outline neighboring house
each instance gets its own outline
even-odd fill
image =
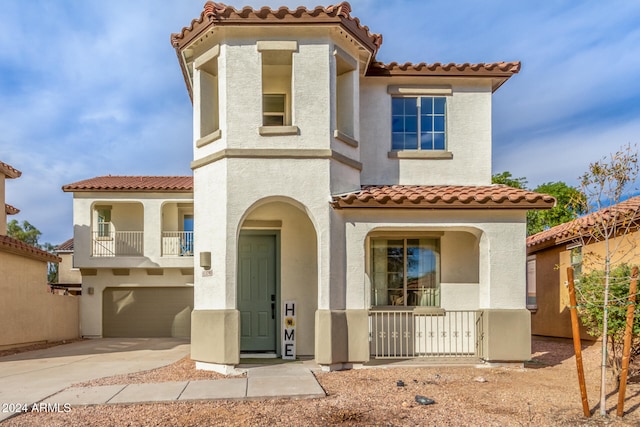
[[[132,302],[123,291],[119,301],[113,294],[123,288],[131,292],[149,286],[159,293],[158,278],[182,289],[193,287],[193,311],[191,315],[191,355],[199,368],[230,372],[243,354],[310,355],[325,369],[339,369],[369,361],[371,357],[470,356],[493,362],[521,362],[530,358],[530,314],[525,305],[525,254],[526,210],[551,208],[556,201],[551,197],[491,183],[491,108],[493,92],[521,69],[519,61],[484,64],[384,64],[375,60],[383,38],[360,24],[347,3],[313,9],[237,9],[208,1],[200,17],[172,38],[193,106],[194,120],[193,201],[168,201],[165,187],[136,187],[137,177],[122,178],[127,184],[107,188],[106,183],[121,177],[103,177],[63,187],[74,192],[75,256],[83,278],[83,334],[105,335],[107,310],[116,318]],[[193,206],[193,245],[183,257],[162,255],[163,207],[171,203]],[[100,237],[113,229],[144,233],[144,250],[133,243],[135,253],[120,254],[111,249],[103,254]],[[140,311],[118,333],[138,327],[133,319],[145,318]],[[180,231],[180,215],[170,214],[172,230]],[[188,267],[194,270],[184,277],[177,275]],[[152,275],[149,271],[163,271],[164,276]]]
[[[150,337],[165,336],[188,337],[190,333],[190,318],[193,307],[193,177],[127,177],[105,176],[86,180],[64,186],[63,190],[74,194],[74,217],[73,264],[82,274],[81,335],[87,337]]]
[[[61,260],[58,266],[58,272],[57,283],[50,284],[52,291],[54,292],[66,294],[81,295],[81,290],[82,278],[80,270],[74,266],[74,250],[73,237],[55,247],[55,252]]]
[[[5,206],[0,217],[0,322],[2,329],[0,336],[0,349],[20,346],[45,341],[54,341],[77,338],[79,334],[78,327],[78,303],[77,298],[52,295],[47,285],[47,263],[61,261],[58,257],[7,235],[7,214],[16,214],[18,210],[5,203],[5,180],[21,177],[21,172],[6,163],[0,162],[0,204]]]
[[[527,284],[528,306],[532,311],[532,333],[536,335],[559,337],[572,337],[567,280],[567,267],[573,267],[575,278],[579,279],[581,274],[595,269],[604,270],[604,265],[596,260],[602,260],[605,253],[605,242],[587,238],[593,231],[594,224],[600,218],[613,219],[613,213],[628,224],[632,225],[631,232],[624,236],[619,236],[611,241],[611,247],[620,243],[620,249],[612,260],[614,264],[625,263],[640,263],[640,234],[637,230],[637,224],[640,219],[640,197],[633,197],[610,207],[538,233],[527,238]],[[581,338],[586,339],[596,339],[586,333],[586,329],[581,324]]]

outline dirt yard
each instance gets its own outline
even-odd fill
[[[583,355],[590,407],[593,415],[590,419],[583,416],[572,345],[571,341],[534,339],[532,360],[523,368],[479,368],[457,367],[403,368],[377,368],[315,374],[327,394],[326,398],[302,400],[224,401],[134,405],[111,405],[74,408],[68,413],[27,413],[7,421],[5,426],[86,426],[90,425],[169,426],[230,425],[263,426],[284,425],[288,426],[363,425],[394,426],[414,425],[429,426],[640,426],[640,385],[631,385],[627,388],[624,419],[615,416],[618,395],[609,383],[607,405],[608,417],[598,415],[600,343],[585,345]],[[90,385],[121,383],[171,381],[189,379],[217,378],[217,374],[196,372],[190,360],[186,359],[164,368],[138,374],[97,380]],[[433,405],[420,405],[415,400],[416,394],[436,400]],[[398,380],[404,381],[404,387],[397,387]]]

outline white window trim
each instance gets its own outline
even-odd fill
[[[400,96],[404,95],[409,97],[418,96],[453,96],[453,91],[451,86],[447,85],[432,86],[420,85],[390,85],[386,88],[389,95]]]

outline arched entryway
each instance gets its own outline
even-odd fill
[[[237,308],[240,313],[240,353],[260,353],[278,356],[282,353],[283,317],[283,302],[295,303],[295,346],[297,355],[310,356],[314,355],[315,317],[318,297],[317,236],[315,228],[303,206],[292,200],[279,198],[260,201],[248,210],[241,224],[238,235],[237,296]]]

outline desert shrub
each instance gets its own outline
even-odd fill
[[[608,329],[608,362],[613,371],[614,378],[618,379],[620,372],[626,322],[631,271],[631,267],[625,263],[611,269],[609,280]],[[589,334],[595,337],[601,336],[603,331],[604,309],[604,303],[603,299],[605,283],[605,272],[597,270],[582,275],[576,284],[576,290],[579,315]],[[635,365],[634,360],[640,358],[640,311],[636,309],[632,333],[631,365]],[[630,371],[630,375],[635,373]]]

